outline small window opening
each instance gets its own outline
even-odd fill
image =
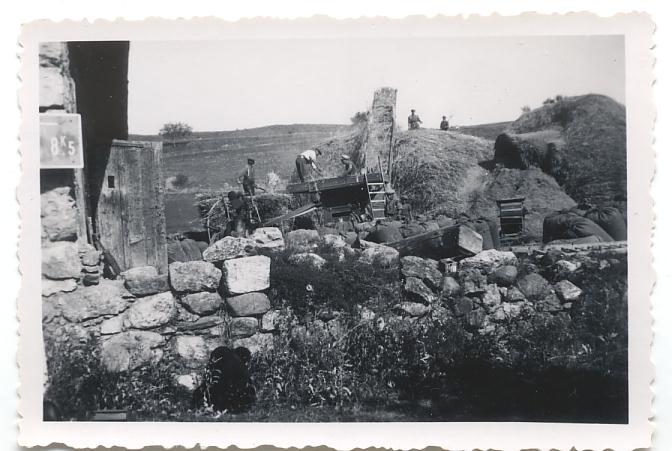
[[[113,176],[108,176],[107,179],[108,184],[108,188],[115,188],[115,177]]]

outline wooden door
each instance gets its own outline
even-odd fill
[[[97,223],[101,243],[113,256],[122,270],[143,266],[155,266],[160,273],[167,272],[167,260],[162,142],[137,142],[113,140],[99,199],[97,213]]]

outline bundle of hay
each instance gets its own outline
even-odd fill
[[[488,173],[478,164],[491,159],[492,152],[492,142],[481,138],[456,133],[437,130],[422,129],[399,133],[395,141],[393,154],[393,181],[396,191],[406,198],[405,202],[409,203],[415,211],[453,216],[468,210],[470,200],[474,193],[480,190],[483,178]]]
[[[530,240],[541,240],[543,233],[543,221],[548,214],[555,211],[572,208],[576,204],[564,191],[552,177],[542,172],[539,168],[533,167],[526,170],[502,168],[497,168],[484,179],[483,189],[472,197],[472,203],[469,210],[473,217],[498,218],[497,200],[506,198],[525,197],[524,206],[529,211],[525,219],[525,227],[523,232]]]

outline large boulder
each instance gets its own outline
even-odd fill
[[[257,291],[261,291],[267,289],[270,285],[270,258],[266,256],[253,256],[224,261],[222,283],[224,289],[230,294],[242,294]]]
[[[229,333],[232,338],[242,338],[251,336],[255,334],[258,330],[258,321],[256,318],[248,317],[235,317],[230,320],[228,324],[229,328]]]
[[[118,315],[130,306],[130,302],[133,298],[130,294],[124,287],[122,281],[114,281],[102,279],[99,285],[87,287],[82,287],[70,293],[64,293],[58,295],[62,308],[62,314],[68,321],[75,322],[80,322],[91,319],[106,316]]]
[[[240,237],[226,236],[209,246],[203,253],[203,259],[207,262],[219,262],[235,258],[250,256],[255,254],[255,241],[249,238]]]
[[[73,242],[60,241],[42,248],[42,260],[41,269],[44,276],[50,279],[60,280],[80,277],[82,268],[77,245]]]
[[[155,266],[145,266],[130,269],[122,273],[125,285],[129,292],[134,295],[139,297],[169,291],[170,287],[167,274],[159,275]]]
[[[200,336],[176,336],[173,346],[173,350],[181,362],[186,366],[190,368],[201,368],[207,361],[209,356],[209,352],[204,338]]]
[[[68,187],[59,187],[43,193],[40,197],[42,237],[52,241],[75,241],[77,238],[77,212],[75,202],[70,193],[71,189]]]
[[[398,311],[403,314],[413,317],[417,317],[425,315],[431,311],[431,307],[422,303],[412,302],[401,302],[393,307],[393,310]]]
[[[202,316],[209,315],[219,310],[223,302],[221,297],[218,293],[208,292],[201,292],[186,295],[181,298],[180,303],[190,312]]]
[[[255,230],[250,239],[254,241],[254,244],[257,249],[261,249],[275,251],[281,251],[285,249],[285,242],[281,231],[276,227],[262,227]]]
[[[554,285],[555,291],[559,298],[564,302],[572,302],[577,300],[582,294],[582,290],[571,282],[567,280],[563,280],[558,282]]]
[[[460,261],[459,266],[460,270],[468,268],[474,268],[489,273],[501,266],[508,265],[514,266],[517,265],[517,259],[514,253],[509,251],[499,251],[495,249],[488,249],[490,250],[485,250],[472,257],[466,258]]]
[[[174,290],[180,292],[188,292],[215,291],[218,287],[223,273],[211,263],[203,261],[191,261],[189,262],[174,262],[169,265],[170,282]]]
[[[406,256],[400,259],[401,267],[401,273],[404,278],[413,277],[420,279],[432,289],[437,290],[441,287],[442,279],[442,274],[440,270],[438,261],[414,256]]]
[[[432,291],[419,279],[415,277],[407,277],[404,282],[403,288],[405,297],[410,301],[422,303],[428,305],[436,301],[436,297]]]
[[[319,234],[316,230],[299,229],[290,232],[285,236],[285,242],[288,249],[298,252],[309,252],[316,249],[319,245],[321,240]]]
[[[42,279],[41,284],[42,292],[42,296],[48,297],[58,293],[71,292],[77,288],[77,284],[76,280],[72,279],[60,280],[56,280]]]
[[[324,266],[326,264],[326,260],[322,257],[313,253],[308,252],[304,253],[300,253],[294,254],[289,257],[289,262],[295,264],[306,264],[316,269],[321,270]]]
[[[164,344],[164,338],[159,334],[154,332],[144,331],[128,331],[114,335],[110,338],[104,341],[101,346],[101,361],[108,371],[115,372],[130,371],[146,364],[155,364],[163,357],[163,351],[161,348]]]
[[[274,346],[274,340],[272,334],[266,334],[258,333],[250,337],[242,338],[237,339],[233,341],[233,347],[242,347],[246,348],[253,354],[262,352],[272,350]]]
[[[498,268],[488,276],[488,280],[492,283],[505,287],[511,286],[515,281],[517,277],[518,272],[516,266],[510,265],[505,265]]]
[[[363,240],[358,240],[359,247],[363,250],[360,257],[360,261],[367,264],[375,264],[384,267],[392,267],[398,264],[399,258],[399,252],[395,249],[386,245],[373,243]]]
[[[139,299],[124,313],[124,329],[152,329],[166,324],[172,320],[177,314],[177,303],[171,292],[164,292]]]
[[[226,298],[226,305],[231,315],[238,317],[251,316],[264,314],[270,310],[271,306],[270,302],[266,294],[257,292],[254,292]]]
[[[519,279],[516,283],[516,286],[528,300],[541,300],[553,292],[552,287],[546,279],[537,273],[531,273]]]

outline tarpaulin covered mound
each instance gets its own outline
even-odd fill
[[[498,136],[495,142],[495,151],[494,162],[509,168],[526,169],[533,166],[540,168],[546,173],[552,176],[561,184],[567,180],[568,172],[568,164],[565,151],[566,143],[559,128],[521,134],[503,133]]]
[[[492,141],[459,133],[422,129],[397,133],[394,148],[393,182],[398,192],[406,196],[414,211],[437,214],[443,213],[449,216],[455,216],[468,210],[469,203],[473,193],[481,189],[483,179],[487,173],[478,163],[492,159]]]
[[[552,177],[544,173],[539,168],[533,167],[526,170],[502,168],[498,168],[493,171],[485,178],[482,190],[473,196],[471,202],[469,210],[473,217],[498,218],[498,211],[496,200],[517,197],[525,197],[524,205],[528,212],[525,218],[524,234],[531,240],[541,240],[543,232],[543,223],[545,216],[552,212],[574,207],[576,204],[564,191]]]
[[[590,94],[585,96],[566,97],[541,107],[523,115],[511,124],[509,131],[514,134],[523,134],[558,129],[566,145],[564,149],[568,168],[566,180],[562,180],[566,192],[574,199],[578,201],[585,197],[589,197],[594,204],[606,204],[612,201],[616,195],[627,196],[626,183],[627,156],[626,151],[626,116],[625,107],[612,99],[601,95]]]

